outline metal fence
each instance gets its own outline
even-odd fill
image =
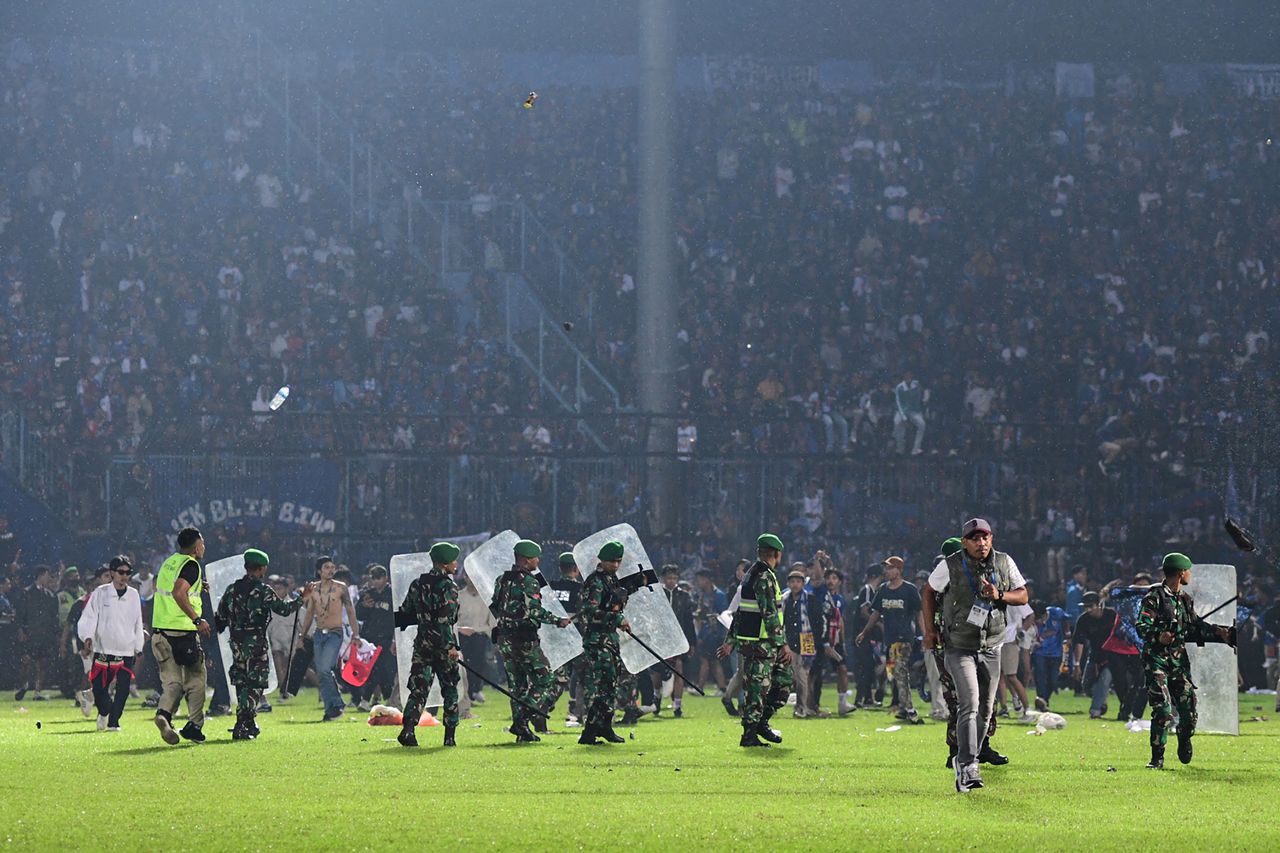
[[[627,520],[645,534],[677,548],[709,524],[724,541],[747,542],[761,529],[786,530],[799,546],[825,542],[908,543],[923,549],[969,514],[982,514],[1002,526],[1002,540],[1039,553],[1051,546],[1030,525],[1058,504],[1090,526],[1092,540],[1070,542],[1084,554],[1161,547],[1163,526],[1187,516],[1219,517],[1228,470],[1208,467],[1177,475],[1157,467],[1135,464],[1104,478],[1072,456],[1025,457],[1016,467],[999,460],[925,456],[854,460],[830,456],[767,458],[693,458],[648,454],[563,458],[531,454],[415,454],[373,453],[332,458],[216,456],[115,459],[108,473],[108,491],[118,495],[134,464],[162,462],[201,472],[200,487],[210,495],[235,492],[251,476],[268,481],[297,466],[337,466],[331,532],[288,534],[316,544],[342,542],[350,551],[376,553],[443,535],[513,528],[525,534],[571,541],[610,524]],[[138,506],[113,499],[107,525],[115,541],[126,541],[164,523],[154,503],[188,487],[180,480],[148,489]],[[651,480],[663,470],[675,478],[678,501],[670,528],[658,530],[651,524]],[[1277,470],[1269,467],[1247,473],[1259,496],[1252,506],[1256,524],[1276,511]],[[824,501],[823,525],[812,535],[799,523],[803,496],[821,488]],[[1189,539],[1200,534],[1178,528]]]

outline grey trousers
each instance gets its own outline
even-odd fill
[[[1000,669],[999,650],[970,652],[947,648],[944,654],[945,666],[954,681],[958,705],[956,727],[958,747],[957,767],[974,763],[992,715]]]
[[[203,726],[206,685],[206,670],[203,652],[199,652],[199,662],[186,666],[180,665],[174,660],[172,648],[168,639],[157,630],[152,636],[151,643],[162,687],[162,694],[156,709],[166,712],[170,719],[178,710],[184,695],[187,703],[188,721],[197,728]]]

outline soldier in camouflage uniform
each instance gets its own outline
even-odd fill
[[[618,630],[629,631],[630,627],[623,614],[628,595],[616,577],[624,556],[623,544],[611,540],[599,549],[597,569],[584,581],[577,620],[582,631],[586,669],[584,699],[586,714],[584,729],[578,742],[582,744],[596,744],[601,736],[610,743],[621,743],[625,740],[613,730],[614,703],[618,692],[619,674],[623,669],[620,653]]]
[[[748,747],[769,746],[760,739],[774,743],[781,743],[781,734],[769,726],[770,717],[786,704],[793,681],[791,663],[796,653],[786,645],[780,591],[774,570],[780,561],[784,543],[775,535],[766,533],[757,538],[758,558],[747,571],[741,585],[739,607],[735,610],[726,643],[717,651],[718,658],[725,658],[735,646],[738,650],[745,694],[742,710],[743,733],[739,746]]]
[[[285,616],[295,613],[313,594],[316,583],[307,583],[301,598],[282,600],[264,580],[269,562],[268,554],[258,549],[249,549],[244,554],[245,575],[230,586],[221,598],[215,616],[215,624],[218,631],[229,630],[232,662],[229,668],[229,679],[237,690],[237,719],[232,731],[233,740],[251,740],[260,733],[255,721],[256,711],[269,680],[269,647],[267,629],[273,613]]]
[[[1191,679],[1190,662],[1184,645],[1188,642],[1234,642],[1231,628],[1208,624],[1195,614],[1191,597],[1181,586],[1189,582],[1192,563],[1187,556],[1175,552],[1165,556],[1162,563],[1164,582],[1150,588],[1143,599],[1136,625],[1137,632],[1143,641],[1142,658],[1151,712],[1151,758],[1147,768],[1162,769],[1168,729],[1173,720],[1173,707],[1178,709],[1178,758],[1184,764],[1190,763],[1192,756],[1192,742],[1197,720],[1195,686]]]
[[[455,734],[459,718],[459,661],[461,654],[455,629],[459,608],[458,588],[452,577],[457,569],[460,549],[452,543],[442,542],[433,545],[429,551],[433,567],[412,582],[396,614],[396,628],[418,625],[408,683],[409,694],[404,710],[402,730],[397,739],[405,747],[417,747],[416,730],[433,678],[439,681],[443,705],[444,747],[456,746]]]
[[[538,544],[529,540],[519,540],[514,547],[514,566],[501,576],[496,583],[491,607],[496,617],[495,640],[503,660],[510,693],[543,710],[541,715],[535,715],[522,704],[511,702],[512,724],[509,731],[516,736],[518,742],[533,742],[541,739],[528,728],[531,721],[545,732],[545,721],[556,695],[554,678],[541,651],[538,630],[542,623],[567,626],[571,620],[557,616],[542,606],[538,568],[541,550]]]

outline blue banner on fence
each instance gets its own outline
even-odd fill
[[[148,459],[151,476],[148,497],[152,512],[173,531],[189,526],[212,528],[242,524],[251,531],[269,528],[282,533],[335,533],[339,504],[340,466],[330,460],[202,460],[194,465],[190,460],[175,458]]]

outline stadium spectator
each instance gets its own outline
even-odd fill
[[[92,661],[89,678],[97,711],[97,729],[120,732],[120,719],[129,695],[135,659],[145,646],[140,595],[128,584],[132,568],[127,558],[117,555],[109,564],[111,579],[90,592],[77,623],[77,633],[83,644],[85,653]]]
[[[34,700],[41,701],[48,699],[43,690],[50,685],[46,682],[53,674],[54,665],[58,658],[58,649],[61,627],[58,618],[58,601],[52,586],[55,582],[53,568],[40,564],[35,571],[35,581],[19,595],[16,610],[22,669],[20,686],[15,695],[15,701],[21,701],[29,690],[34,690]]]

